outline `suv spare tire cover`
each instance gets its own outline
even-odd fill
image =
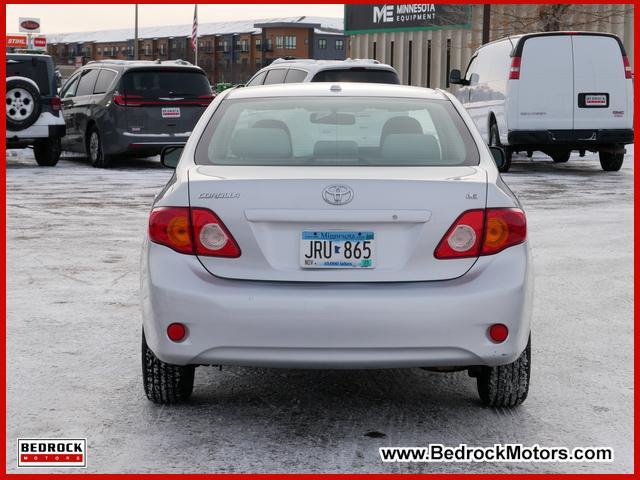
[[[34,123],[40,115],[41,109],[41,97],[37,86],[29,79],[17,77],[7,79],[6,86],[6,130],[17,131],[26,129]]]

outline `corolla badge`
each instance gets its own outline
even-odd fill
[[[335,184],[327,187],[323,190],[322,195],[323,199],[328,203],[334,205],[343,205],[347,204],[353,200],[354,194],[353,190],[349,186],[341,184]]]

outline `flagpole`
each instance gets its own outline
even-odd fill
[[[194,61],[196,67],[198,64],[198,27],[197,23],[196,23],[195,42],[195,50]],[[195,4],[194,17],[196,22],[198,22],[197,17],[197,4]]]

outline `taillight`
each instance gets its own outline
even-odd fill
[[[443,259],[467,258],[495,254],[509,247],[522,243],[526,240],[526,217],[522,210],[514,208],[491,208],[484,210],[469,210],[458,217],[439,243],[434,253],[435,258]]]
[[[204,106],[208,106],[214,98],[214,95],[210,94],[208,95],[202,95],[198,96],[198,100],[199,104]]]
[[[632,77],[632,72],[628,57],[626,56],[627,55],[623,56],[623,61],[625,73],[625,78],[627,79],[631,79]]]
[[[484,210],[470,210],[460,215],[447,232],[440,242],[434,253],[435,257],[439,259],[445,259],[475,257],[479,255],[483,229],[484,217]]]
[[[512,57],[511,65],[509,75],[509,79],[519,79],[520,77],[521,57]]]
[[[113,101],[116,105],[123,106],[141,106],[142,104],[141,99],[144,97],[137,95],[125,95],[115,92],[113,96]]]
[[[61,109],[61,101],[60,97],[54,96],[56,97],[52,97],[49,102],[51,106],[53,111],[60,111]]]
[[[233,237],[224,224],[212,211],[202,208],[191,208],[191,217],[193,225],[196,255],[228,257],[235,258],[239,257],[241,252]]]
[[[149,224],[149,236],[152,241],[167,246],[172,249],[181,253],[190,254],[194,253],[192,238],[192,233],[188,207],[161,207],[153,210],[150,215]]]
[[[167,246],[180,253],[235,258],[239,257],[241,252],[235,240],[222,221],[211,211],[203,208],[173,207],[158,207],[151,212],[149,222],[149,237],[151,241]]]
[[[511,246],[523,243],[526,239],[526,218],[523,210],[512,208],[496,208],[486,210],[485,229],[481,255],[489,255],[497,253]]]

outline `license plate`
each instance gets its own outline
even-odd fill
[[[609,105],[609,93],[582,93],[578,95],[578,106],[584,108],[607,108]]]
[[[375,268],[375,243],[374,232],[368,231],[302,231],[300,239],[300,266],[304,268]]]
[[[176,107],[167,107],[161,109],[162,118],[180,118],[181,114],[180,108]]]

